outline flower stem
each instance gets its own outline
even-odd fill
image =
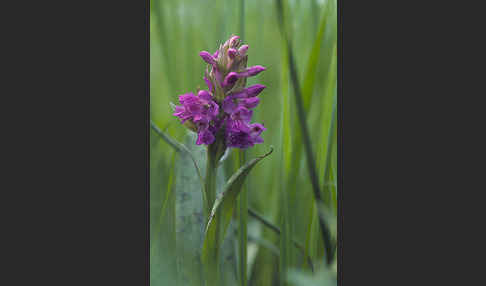
[[[208,203],[208,209],[210,213],[216,197],[216,178],[217,166],[216,153],[212,150],[211,145],[209,147],[208,145],[207,160],[206,168],[205,187],[206,195]],[[207,218],[210,217],[208,213]]]
[[[248,201],[247,188],[243,186],[237,202],[238,215],[239,221],[239,232],[238,230],[239,237],[238,241],[239,249],[239,264],[238,262],[239,280],[240,286],[247,286],[247,228],[248,206]],[[245,161],[245,150],[239,150],[238,155],[238,168],[244,165]]]
[[[204,215],[206,218],[206,222],[208,222],[212,210],[216,199],[217,189],[216,182],[216,178],[218,163],[220,156],[221,156],[218,142],[216,141],[215,143],[208,145],[207,152],[206,174],[205,181],[205,190],[208,203],[208,213]],[[208,264],[203,266],[206,268],[206,286],[218,285],[219,281],[219,245],[220,247],[219,236],[220,230],[219,225],[216,229],[215,242],[216,248],[214,249],[213,258]]]

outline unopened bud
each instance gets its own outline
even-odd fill
[[[247,88],[246,89],[246,93],[248,97],[252,97],[256,96],[267,87],[265,86],[260,84],[256,84]]]
[[[266,69],[265,67],[258,65],[257,66],[253,66],[247,69],[246,71],[241,74],[244,74],[246,76],[254,76],[258,74]]]
[[[234,84],[238,79],[239,76],[238,75],[236,72],[230,72],[225,78],[223,82],[223,86],[226,86]]]
[[[231,49],[228,49],[228,55],[230,59],[234,59],[238,53],[239,52],[235,49],[233,48],[229,48]]]
[[[206,51],[203,51],[199,54],[203,60],[209,64],[213,64],[212,65],[216,64],[216,62],[214,58],[210,53]]]
[[[249,47],[248,45],[242,45],[238,50],[238,51],[240,55],[240,56],[244,56],[246,54]]]
[[[239,38],[241,37],[237,36],[232,36],[229,41],[229,47],[231,48],[235,48],[239,43]]]

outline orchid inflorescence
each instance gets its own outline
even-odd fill
[[[265,70],[261,65],[247,67],[247,55],[248,45],[240,45],[240,40],[238,36],[232,36],[213,54],[206,51],[199,52],[201,57],[208,64],[204,78],[209,90],[198,90],[197,95],[191,92],[179,96],[180,105],[174,107],[174,115],[180,118],[183,124],[198,134],[196,144],[199,145],[203,144],[208,145],[212,144],[217,140],[221,140],[225,146],[245,149],[263,141],[260,135],[266,129],[261,123],[251,123],[254,108],[260,103],[257,96],[266,86],[257,84],[245,88],[247,77],[254,76]]]

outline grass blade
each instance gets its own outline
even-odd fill
[[[289,184],[285,182],[285,178],[293,176],[291,160],[292,160],[291,129],[290,110],[290,102],[288,86],[289,86],[289,78],[287,64],[287,58],[286,54],[287,48],[285,41],[282,41],[282,59],[281,80],[282,100],[281,121],[281,140],[282,144],[281,153],[281,157],[284,167],[280,173],[280,192],[279,196],[280,220],[283,231],[281,233],[279,228],[270,228],[280,234],[279,279],[280,285],[287,285],[286,277],[288,270],[292,263],[292,252],[290,236],[291,226],[291,222],[289,214],[289,192],[290,188]],[[264,220],[260,220],[267,226],[270,226],[268,222],[264,222]]]
[[[237,201],[238,215],[239,224],[238,225],[238,235],[239,261],[238,265],[239,277],[239,281],[241,286],[247,286],[247,228],[248,206],[248,198],[247,189],[243,184],[241,192]],[[242,166],[245,160],[245,153],[242,149],[238,153],[239,165]],[[248,185],[248,183],[245,184]]]
[[[325,8],[319,27],[319,30],[315,40],[308,60],[307,69],[305,75],[302,89],[303,103],[304,112],[308,113],[315,86],[317,66],[319,62],[320,53],[324,35],[327,25],[329,9]]]
[[[238,217],[239,222],[238,225],[238,250],[238,273],[239,286],[247,286],[247,227],[248,205],[248,196],[247,191],[245,186],[243,184],[242,188],[241,193],[237,201]],[[241,41],[244,41],[245,31],[245,0],[240,0],[240,23],[239,34]],[[245,161],[245,150],[240,149],[238,158],[239,163],[239,167],[242,167]]]
[[[254,210],[250,208],[248,210],[248,214],[276,233],[276,234],[281,235],[281,230],[275,225],[259,214]],[[292,241],[294,245],[301,253],[306,259],[307,263],[309,263],[311,270],[314,271],[312,260],[307,254],[306,256],[306,252],[303,246],[295,240],[293,238]]]
[[[281,29],[281,32],[287,44],[288,60],[291,82],[293,87],[300,128],[302,133],[307,165],[312,186],[314,195],[319,210],[320,201],[322,202],[317,174],[316,166],[315,162],[309,133],[302,98],[300,84],[297,75],[297,69],[295,63],[291,42],[287,35],[287,31],[284,29],[285,25],[283,10],[282,0],[276,0],[277,6],[278,17]],[[326,262],[329,266],[332,262],[332,248],[329,229],[324,220],[319,215],[319,221],[322,235],[326,250]]]
[[[224,238],[226,230],[231,220],[233,209],[236,204],[236,200],[241,190],[241,187],[246,177],[253,167],[261,160],[269,155],[274,151],[272,146],[270,151],[263,155],[251,160],[242,167],[234,174],[231,177],[226,184],[222,193],[218,195],[213,207],[211,213],[206,229],[202,251],[202,258],[203,264],[206,269],[206,286],[214,285],[218,285],[219,277],[218,269],[219,267],[219,247]]]

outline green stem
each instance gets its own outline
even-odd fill
[[[206,195],[208,202],[208,207],[210,213],[216,198],[216,174],[217,170],[216,153],[212,151],[211,145],[208,146],[207,159],[206,169],[205,186]],[[205,217],[209,217],[209,215]]]
[[[248,202],[247,189],[243,186],[240,194],[238,200],[239,231],[238,230],[239,238],[239,276],[240,286],[247,286],[247,228],[248,206]],[[244,150],[239,150],[238,154],[239,160],[239,167],[244,165],[245,158],[245,154]]]
[[[221,156],[220,151],[220,147],[217,139],[214,144],[208,145],[207,152],[206,174],[205,181],[205,190],[208,203],[209,207],[208,208],[209,212],[205,215],[207,223],[208,221],[216,199],[217,190],[216,183],[216,177],[219,157]],[[216,228],[215,242],[215,246],[214,253],[212,253],[212,259],[207,265],[203,265],[206,267],[206,286],[215,286],[219,285],[220,267],[219,263],[220,229],[219,224]],[[216,214],[217,216],[220,214]]]

